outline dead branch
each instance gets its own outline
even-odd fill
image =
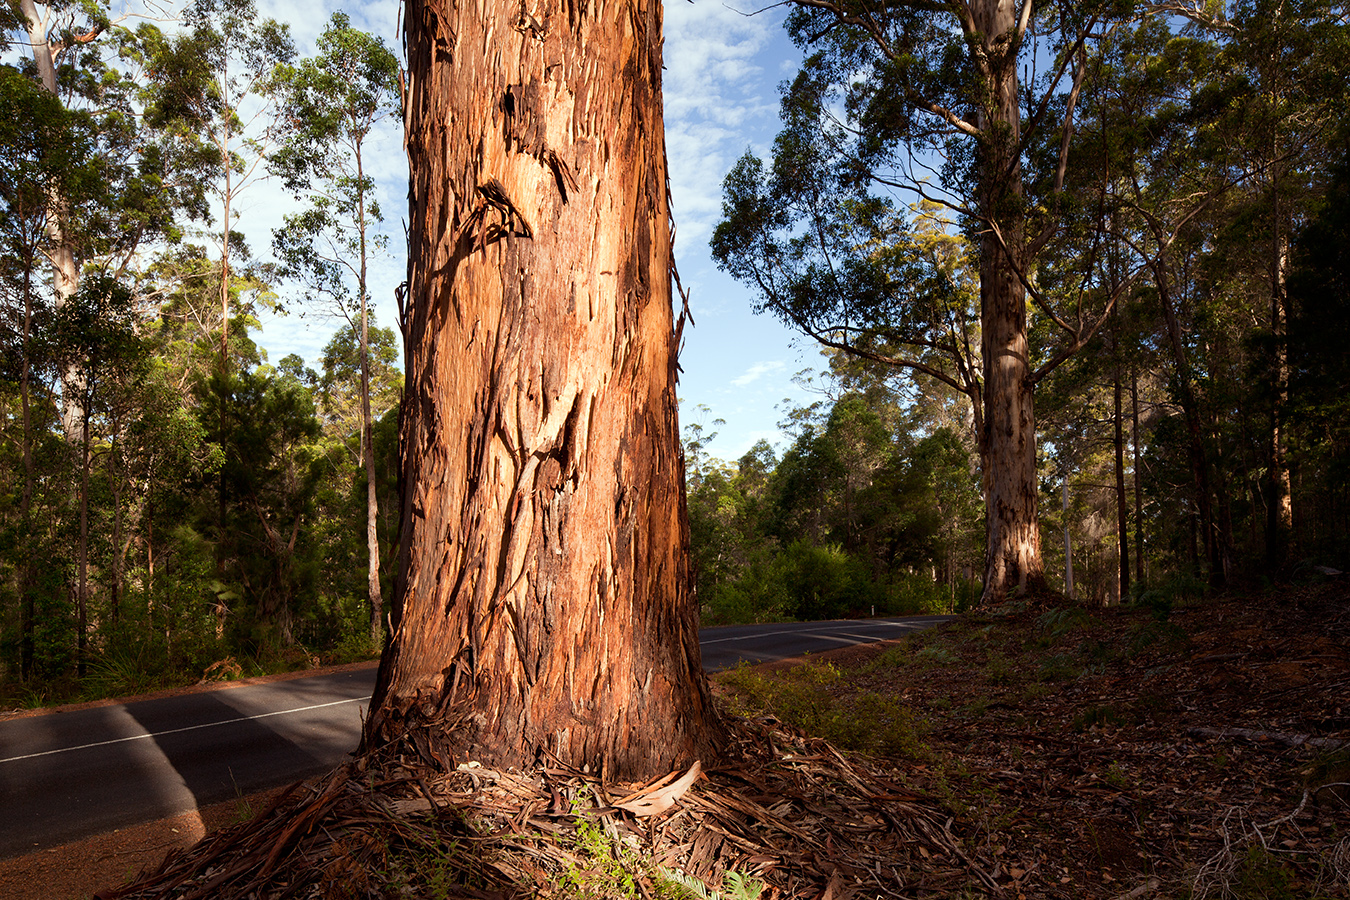
[[[1221,728],[1203,727],[1198,726],[1187,729],[1188,736],[1203,739],[1236,739],[1258,745],[1267,744],[1274,744],[1291,749],[1305,747],[1319,750],[1332,751],[1350,746],[1350,741],[1340,739],[1319,737],[1305,734],[1297,734],[1236,727]]]

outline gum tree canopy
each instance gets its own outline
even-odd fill
[[[720,734],[700,665],[675,395],[677,335],[671,304],[671,246],[661,93],[661,8],[658,0],[538,7],[509,0],[467,4],[413,0],[406,7],[405,131],[411,171],[408,281],[403,312],[407,365],[401,425],[401,547],[392,607],[392,635],[382,661],[365,740],[367,750],[401,741],[436,765],[467,758],[519,766],[553,758],[621,778],[641,778],[712,757]]]

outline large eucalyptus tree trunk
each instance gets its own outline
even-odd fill
[[[981,0],[970,5],[976,35],[984,44],[975,57],[983,85],[977,169],[979,210],[983,218],[980,257],[984,430],[981,443],[986,512],[986,563],[982,605],[1000,602],[1010,588],[1044,581],[1038,517],[1033,386],[1027,330],[1026,291],[1016,272],[1025,266],[1023,191],[1020,161],[1021,114],[1016,70],[1019,5],[1011,0]]]
[[[554,758],[620,778],[649,776],[714,754],[720,735],[701,668],[675,396],[676,346],[670,295],[671,246],[661,100],[661,8],[658,0],[537,5],[513,0],[409,0],[405,15],[408,65],[405,129],[411,170],[405,390],[400,429],[402,543],[391,611],[393,632],[383,658],[365,736],[366,750],[401,741],[444,763],[469,758],[519,766]]]

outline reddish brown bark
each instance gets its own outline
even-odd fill
[[[404,328],[408,358],[400,433],[402,537],[398,575],[391,603],[393,632],[380,669],[365,748],[408,740],[426,756],[526,765],[541,757],[601,770],[613,778],[644,777],[713,756],[720,735],[701,668],[674,388],[676,353],[670,290],[671,254],[661,96],[661,11],[656,0],[562,4],[550,11],[505,0],[452,4],[439,0],[410,0],[405,17],[409,70],[405,122],[411,177],[409,272]]]
[[[976,32],[986,44],[976,56],[988,94],[982,105],[977,194],[983,221],[980,261],[981,309],[985,431],[982,444],[987,540],[983,605],[1001,602],[1011,588],[1044,581],[1038,519],[1033,387],[1027,331],[1026,291],[1017,273],[1026,266],[1020,148],[1021,120],[1016,69],[1019,6],[1011,0],[987,0],[970,6]]]

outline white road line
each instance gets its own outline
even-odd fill
[[[830,640],[852,645],[863,643],[870,643],[879,642],[879,639],[874,635],[861,635],[845,632],[841,632],[836,634],[820,634],[819,637],[826,640]]]
[[[835,632],[821,631],[785,630],[772,632],[760,632],[749,635],[700,641],[702,645],[706,645],[729,642],[756,640],[766,637],[785,635],[816,637],[829,637]],[[887,627],[911,630],[915,627],[909,624],[901,623],[878,623],[877,627]],[[868,636],[867,640],[883,640],[883,636],[877,635],[875,636]]]
[[[353,698],[280,711],[276,711],[250,716],[242,716],[226,720],[190,726],[153,733],[147,733],[70,747],[66,747],[8,758],[0,759],[0,764],[36,758],[78,750],[86,749],[151,738],[258,719],[325,708],[353,702],[365,702],[370,700],[370,696],[363,698]]]

